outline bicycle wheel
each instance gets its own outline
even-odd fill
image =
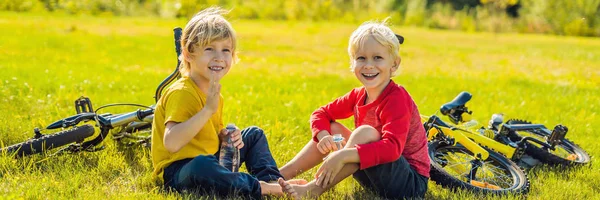
[[[0,149],[0,153],[5,153],[10,154],[15,153],[15,156],[25,156],[38,153],[75,142],[79,142],[84,140],[84,139],[93,135],[94,133],[94,129],[92,125],[84,125],[77,127],[73,128],[52,134],[48,135],[44,135],[43,137],[26,141],[21,143],[16,144]]]
[[[561,142],[561,143],[555,146],[555,150],[548,149],[536,143],[528,142],[525,153],[539,160],[544,163],[551,165],[571,166],[582,165],[589,163],[591,159],[587,152],[574,143],[565,138]],[[542,141],[546,141],[548,135],[538,130],[533,130],[529,131],[521,131],[515,132],[513,131],[509,132],[509,138],[513,141],[520,141],[525,136],[532,137]],[[531,122],[513,119],[506,122],[508,124],[531,124]]]
[[[136,127],[128,127],[121,131],[117,133],[113,133],[113,139],[115,139],[119,145],[133,146],[140,145],[144,147],[150,148],[151,146],[152,124],[147,124],[142,126]]]
[[[475,158],[472,152],[460,145],[451,145],[435,140],[428,143],[431,166],[430,175],[432,180],[441,185],[447,187],[454,189],[460,188],[469,190],[477,193],[492,194],[496,194],[500,195],[510,193],[524,194],[528,192],[529,188],[529,181],[524,171],[513,162],[498,153],[488,150],[490,152],[489,156],[477,169],[473,179],[469,179],[469,173],[473,170],[472,165]]]

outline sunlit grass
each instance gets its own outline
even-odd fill
[[[409,27],[393,27],[407,39],[401,50],[402,59],[401,74],[393,79],[408,89],[422,114],[431,114],[461,91],[470,91],[474,96],[468,107],[474,111],[474,118],[486,123],[491,114],[501,112],[508,118],[522,118],[551,126],[560,123],[569,127],[567,136],[593,155],[600,153],[596,140],[598,136],[600,103],[600,40],[593,38],[563,37],[532,35],[480,33],[472,34],[450,31],[435,31]],[[152,105],[155,86],[174,69],[176,61],[171,28],[185,25],[186,21],[151,18],[106,18],[0,13],[0,140],[5,146],[33,137],[33,129],[74,114],[73,101],[82,95],[90,97],[96,107],[109,103],[124,102]],[[271,149],[280,166],[291,159],[310,138],[308,123],[310,113],[320,106],[360,85],[348,68],[347,39],[358,24],[231,20],[239,36],[239,55],[241,60],[222,81],[225,100],[225,123],[232,122],[241,127],[257,125],[266,130]],[[178,194],[165,193],[150,178],[152,168],[147,149],[120,149],[113,141],[107,139],[105,151],[53,157],[34,156],[17,160],[0,155],[0,195],[9,199],[20,197],[60,199],[67,198],[180,198]],[[536,168],[529,174],[532,189],[528,197],[536,199],[570,198],[585,199],[595,197],[600,188],[598,166],[562,171],[547,167]],[[323,199],[338,198],[370,199],[374,197],[359,186],[354,180],[347,179]],[[443,199],[471,199],[480,197],[463,191],[455,192],[443,188],[430,181],[426,198]],[[128,111],[134,108],[106,109],[110,112]],[[300,178],[312,179],[314,170],[304,174]],[[350,126],[353,121],[345,119],[344,124]]]

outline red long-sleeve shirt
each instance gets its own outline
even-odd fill
[[[402,87],[391,81],[375,101],[365,105],[367,95],[364,87],[356,88],[343,96],[336,99],[332,102],[319,108],[313,112],[310,118],[311,128],[313,135],[313,141],[318,142],[316,136],[320,131],[326,130],[331,134],[330,124],[338,119],[344,119],[354,115],[355,128],[364,125],[369,125],[375,128],[381,135],[381,140],[367,144],[359,144],[355,146],[357,149],[360,159],[360,169],[365,169],[370,167],[395,161],[403,156],[413,168],[420,174],[429,178],[430,162],[427,149],[427,140],[425,131],[421,122],[419,113],[416,105],[407,91]]]

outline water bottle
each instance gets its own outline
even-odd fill
[[[342,143],[343,139],[344,139],[341,134],[334,134],[333,137],[333,141],[334,141],[336,145],[338,150],[343,148]]]
[[[227,134],[226,139],[222,139],[220,147],[219,164],[224,167],[233,172],[238,172],[239,166],[240,153],[238,149],[234,146],[232,139],[232,135],[236,128],[234,124],[229,124],[226,126]]]

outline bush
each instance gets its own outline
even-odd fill
[[[235,18],[289,20],[328,20],[358,22],[392,16],[392,22],[397,25],[409,25],[448,29],[458,29],[468,31],[487,31],[500,32],[513,31],[543,33],[566,35],[600,36],[600,0],[0,0],[0,10],[9,10],[22,12],[29,11],[36,12],[42,10],[53,11],[60,10],[73,14],[88,13],[93,15],[110,14],[119,16],[124,15],[155,15],[165,17],[177,17],[188,18],[204,8],[214,5],[218,5],[234,10],[229,16]]]

